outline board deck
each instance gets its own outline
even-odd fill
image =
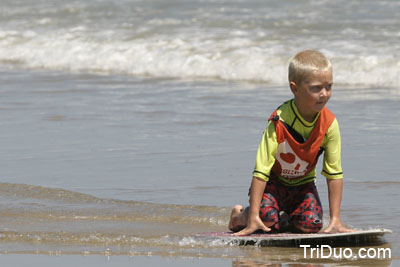
[[[286,246],[313,245],[329,245],[333,247],[344,246],[378,245],[385,243],[383,235],[392,233],[392,231],[388,229],[371,229],[369,230],[358,230],[354,232],[344,233],[324,233],[304,234],[298,233],[258,234],[254,234],[246,236],[232,236],[232,232],[211,232],[198,234],[197,237],[209,239],[210,241],[219,240],[228,244],[241,245],[275,246]]]

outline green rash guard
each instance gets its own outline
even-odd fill
[[[341,166],[341,142],[339,126],[336,117],[326,132],[321,146],[324,148],[324,158],[322,174],[329,179],[343,179],[343,174]],[[271,170],[275,162],[275,156],[277,152],[278,144],[274,123],[269,121],[258,148],[255,168],[252,176],[268,181],[271,175]],[[298,111],[293,99],[286,102],[278,108],[277,113],[282,121],[286,122],[290,126],[306,139],[309,137],[319,116],[319,113],[313,122],[308,122],[304,120]],[[316,175],[316,170],[315,168],[300,179],[288,179],[279,175],[276,177],[287,186],[295,186],[307,183],[308,182],[315,181]]]

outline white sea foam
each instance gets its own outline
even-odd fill
[[[105,1],[93,2],[86,0],[67,4],[61,1],[57,5],[44,1],[41,5],[29,8],[29,2],[5,6],[6,17],[0,20],[0,64],[19,68],[30,68],[81,72],[189,79],[204,79],[241,80],[281,84],[286,83],[288,59],[301,49],[310,48],[322,49],[333,62],[335,82],[339,84],[396,88],[399,83],[400,53],[398,42],[400,23],[395,17],[400,4],[392,1],[364,1],[362,9],[349,13],[348,9],[353,5],[344,1],[334,5],[323,5],[317,10],[284,1],[273,6],[250,4],[238,0],[230,7],[207,1],[201,3],[193,2],[189,5],[176,6],[157,3],[150,5],[144,1],[128,0],[116,3]],[[295,5],[297,12],[287,9],[287,5]],[[365,18],[365,14],[373,10],[375,15]],[[335,14],[335,19],[320,14]]]
[[[52,70],[67,70],[75,72],[111,73],[157,77],[180,78],[214,78],[226,80],[236,80],[259,81],[275,84],[281,84],[286,82],[286,69],[288,56],[269,48],[253,45],[247,45],[245,40],[234,40],[224,42],[194,41],[177,38],[164,40],[158,39],[124,41],[118,40],[107,42],[80,37],[81,28],[74,28],[69,32],[62,35],[40,35],[32,31],[17,32],[13,31],[0,32],[2,40],[0,44],[0,62],[5,63],[15,62],[20,66],[30,68],[42,68]],[[373,55],[350,55],[348,56],[332,56],[331,59],[334,63],[335,82],[341,84],[396,87],[400,80],[399,75],[400,63],[396,57]]]

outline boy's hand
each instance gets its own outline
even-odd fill
[[[266,185],[266,181],[261,179],[257,177],[253,177],[251,186],[250,191],[250,201],[249,216],[247,220],[247,227],[242,230],[232,235],[237,236],[242,236],[251,234],[256,231],[261,229],[267,232],[269,232],[271,229],[265,226],[259,215],[260,206]]]
[[[323,232],[321,233],[338,232],[340,233],[345,232],[353,232],[356,230],[348,228],[344,226],[340,219],[341,218],[332,218],[330,222],[330,223],[327,228],[320,232]]]
[[[244,236],[249,235],[258,230],[262,230],[266,232],[269,232],[271,229],[265,226],[259,216],[258,216],[253,219],[254,220],[249,219],[247,226],[247,227],[240,231],[232,234],[234,236]]]

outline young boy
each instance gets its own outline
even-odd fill
[[[309,233],[319,232],[323,225],[322,221],[323,215],[321,204],[315,184],[316,172],[315,168],[319,156],[324,152],[324,160],[322,173],[327,179],[329,198],[330,222],[325,232],[335,231],[342,232],[352,231],[344,226],[340,218],[340,208],[342,196],[343,178],[340,155],[341,149],[341,143],[338,123],[335,117],[325,106],[331,96],[333,80],[331,63],[322,53],[312,50],[308,50],[298,53],[289,63],[289,86],[295,98],[284,103],[271,115],[258,149],[256,163],[250,190],[250,206],[245,209],[238,204],[233,208],[229,224],[229,229],[237,233],[233,235],[247,235],[259,230],[277,232],[281,231],[284,211],[288,217],[288,223],[294,231]]]

